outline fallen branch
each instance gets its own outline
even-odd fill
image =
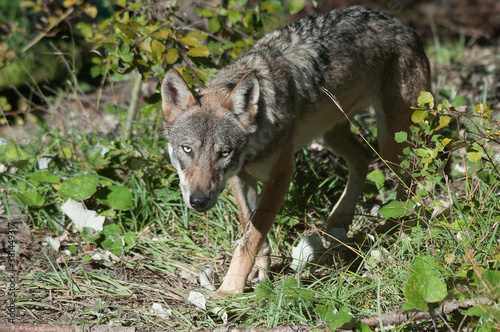
[[[361,319],[360,321],[371,327],[377,327],[381,321],[384,326],[402,324],[406,322],[417,322],[423,320],[428,320],[438,316],[438,312],[443,316],[460,309],[467,309],[480,304],[487,304],[491,302],[490,298],[480,297],[479,298],[458,302],[446,302],[440,305],[440,306],[434,313],[426,312],[416,312],[404,314],[399,310],[382,314],[382,317],[377,316]]]

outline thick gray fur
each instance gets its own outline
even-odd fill
[[[265,278],[264,271],[269,268],[269,248],[265,240],[285,196],[294,171],[293,153],[318,138],[329,148],[345,160],[349,168],[349,176],[345,190],[333,208],[327,222],[326,231],[337,235],[336,229],[348,229],[354,215],[356,204],[363,187],[372,153],[351,131],[348,119],[358,112],[372,106],[377,120],[380,154],[395,173],[400,175],[399,158],[405,145],[396,143],[393,136],[396,132],[407,131],[411,123],[412,105],[416,104],[420,90],[430,90],[430,68],[421,43],[415,33],[397,19],[361,6],[353,6],[305,18],[266,35],[247,52],[222,69],[198,96],[193,95],[180,74],[174,69],[167,71],[162,86],[162,103],[171,160],[179,173],[181,190],[186,204],[194,211],[201,212],[213,208],[228,179],[237,202],[243,233],[227,275],[219,290],[225,292],[242,292],[247,278]],[[409,181],[404,181],[398,193],[403,193]],[[263,185],[259,198],[257,181],[261,181]],[[332,94],[338,99],[340,108],[333,102]]]

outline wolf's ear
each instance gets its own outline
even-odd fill
[[[258,104],[260,92],[260,85],[256,76],[253,72],[249,72],[244,75],[240,81],[232,91],[226,100],[226,107],[233,110],[240,123],[250,132],[254,132],[256,129],[255,119],[258,112]]]
[[[164,118],[167,123],[172,123],[183,111],[197,103],[195,98],[184,79],[178,71],[174,69],[170,69],[166,73],[161,87],[162,107]]]

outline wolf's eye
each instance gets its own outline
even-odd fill
[[[227,149],[226,150],[222,150],[220,154],[222,156],[220,157],[225,157],[229,156],[229,155],[231,152],[231,150]]]
[[[183,151],[188,154],[190,154],[192,152],[192,148],[188,146],[182,146]]]

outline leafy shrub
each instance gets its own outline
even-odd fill
[[[493,117],[493,111],[488,109],[486,104],[478,104],[471,111],[465,106],[455,107],[446,100],[436,105],[433,96],[427,92],[422,92],[412,117],[414,125],[410,127],[411,136],[401,133],[396,134],[396,141],[410,144],[404,151],[406,158],[401,165],[418,182],[410,206],[421,206],[417,216],[422,225],[435,229],[435,238],[440,237],[440,247],[433,250],[436,257],[417,256],[410,268],[408,279],[405,284],[404,293],[407,300],[406,309],[428,310],[428,305],[441,303],[451,295],[456,298],[466,284],[483,285],[486,289],[480,287],[475,290],[479,295],[487,296],[492,302],[487,305],[481,305],[469,310],[466,314],[480,317],[479,323],[494,329],[499,327],[498,312],[498,284],[494,287],[500,269],[498,247],[500,240],[499,226],[500,220],[500,201],[497,193],[500,183],[500,122]],[[391,209],[392,217],[407,217],[413,213],[402,209]],[[447,163],[452,164],[447,169]]]
[[[134,2],[128,3],[124,0],[118,1],[115,15],[99,24],[96,30],[88,23],[80,22],[77,27],[87,40],[102,47],[104,51],[100,57],[93,57],[94,66],[91,72],[93,76],[115,73],[123,74],[135,68],[145,77],[164,71],[165,66],[170,67],[175,65],[190,85],[200,86],[207,83],[220,67],[246,50],[267,30],[276,27],[279,22],[279,15],[285,11],[281,1],[266,1],[254,4],[252,9],[246,8],[247,0],[229,1],[227,8],[207,3],[205,7],[198,9],[198,15],[208,24],[186,24],[178,14],[178,8],[175,4],[164,8],[158,8],[163,2],[140,3]],[[293,1],[290,5],[295,12],[302,8]]]

